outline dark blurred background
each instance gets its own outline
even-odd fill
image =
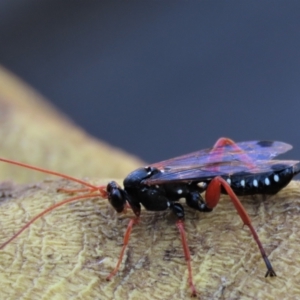
[[[150,162],[154,162],[210,146],[221,136],[228,136],[237,141],[259,139],[283,140],[294,145],[295,149],[288,157],[300,158],[300,1],[116,1],[67,1],[1,0],[0,5],[0,63],[15,73],[52,101],[55,105],[91,134]]]

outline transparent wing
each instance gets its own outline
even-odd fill
[[[182,168],[173,168],[167,169],[160,173],[156,174],[145,180],[143,182],[148,185],[162,184],[166,182],[183,182],[196,181],[207,180],[213,178],[217,176],[229,176],[240,173],[256,174],[272,172],[279,171],[292,167],[300,168],[300,161],[284,160],[270,160],[268,161],[262,160],[256,162],[255,166],[250,167],[246,164],[241,161],[236,161],[226,162],[215,164],[208,164],[200,167],[188,168],[190,169]]]
[[[225,145],[221,147],[205,149],[164,161],[150,165],[161,170],[184,168],[185,169],[193,169],[208,164],[221,164],[225,162],[243,161],[249,165],[247,166],[255,165],[257,160],[270,160],[275,157],[292,149],[292,146],[284,142],[272,141],[248,141],[246,142],[235,143],[234,145]]]

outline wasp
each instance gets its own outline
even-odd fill
[[[132,172],[124,179],[122,188],[116,181],[111,181],[105,186],[95,186],[89,183],[70,176],[7,159],[0,158],[0,161],[68,179],[85,186],[81,189],[66,192],[85,192],[77,196],[69,198],[53,205],[36,216],[8,240],[1,245],[0,250],[19,235],[37,219],[56,208],[67,203],[97,196],[107,199],[114,209],[119,213],[126,212],[128,207],[132,210],[135,216],[130,220],[125,233],[123,246],[116,266],[106,279],[109,280],[117,273],[122,262],[123,256],[129,241],[133,226],[138,223],[141,213],[141,206],[150,211],[158,211],[171,210],[177,218],[176,224],[180,234],[184,253],[188,269],[188,283],[191,290],[192,296],[196,296],[196,289],[193,281],[191,261],[191,257],[184,227],[185,211],[179,200],[184,198],[187,206],[201,212],[210,212],[217,206],[221,194],[227,194],[232,202],[243,223],[248,227],[259,249],[267,269],[265,276],[277,276],[246,211],[237,196],[261,194],[266,195],[274,195],[288,184],[296,174],[300,173],[300,161],[288,160],[274,160],[275,157],[290,150],[292,146],[283,142],[275,141],[249,141],[236,143],[228,138],[220,138],[212,148],[202,150],[142,167]]]

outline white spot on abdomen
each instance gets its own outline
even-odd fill
[[[245,187],[245,180],[243,178],[240,183],[242,187]]]
[[[265,182],[264,180],[265,184],[266,185],[268,185],[266,186],[270,185],[270,181],[269,178],[265,178]]]
[[[253,181],[253,185],[254,187],[258,187],[258,182],[255,178]]]
[[[275,182],[279,182],[279,177],[276,173],[274,176],[275,177],[273,177]]]

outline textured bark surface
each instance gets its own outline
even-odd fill
[[[105,278],[115,266],[122,244],[124,231],[132,214],[117,215],[104,199],[92,199],[63,206],[37,221],[19,237],[0,252],[0,271],[1,293],[5,299],[188,299],[190,294],[187,282],[187,269],[174,217],[168,211],[159,213],[143,211],[140,223],[133,228],[131,240],[119,272],[111,282],[106,282]],[[224,197],[213,213],[201,213],[186,209],[186,230],[192,257],[194,280],[201,299],[296,299],[300,294],[299,270],[300,260],[298,253],[300,238],[299,208],[300,202],[300,182],[293,181],[285,190],[272,197],[243,197],[242,201],[251,218],[278,276],[274,278],[264,278],[266,269],[257,247],[247,228],[243,228],[241,221],[227,197]],[[67,196],[55,191],[60,186],[75,187],[62,180],[57,181],[46,181],[35,185],[15,186],[2,185],[2,194],[0,206],[0,242],[5,241],[9,237],[27,221],[42,210],[55,202],[63,199]],[[93,183],[102,184],[103,181]]]

